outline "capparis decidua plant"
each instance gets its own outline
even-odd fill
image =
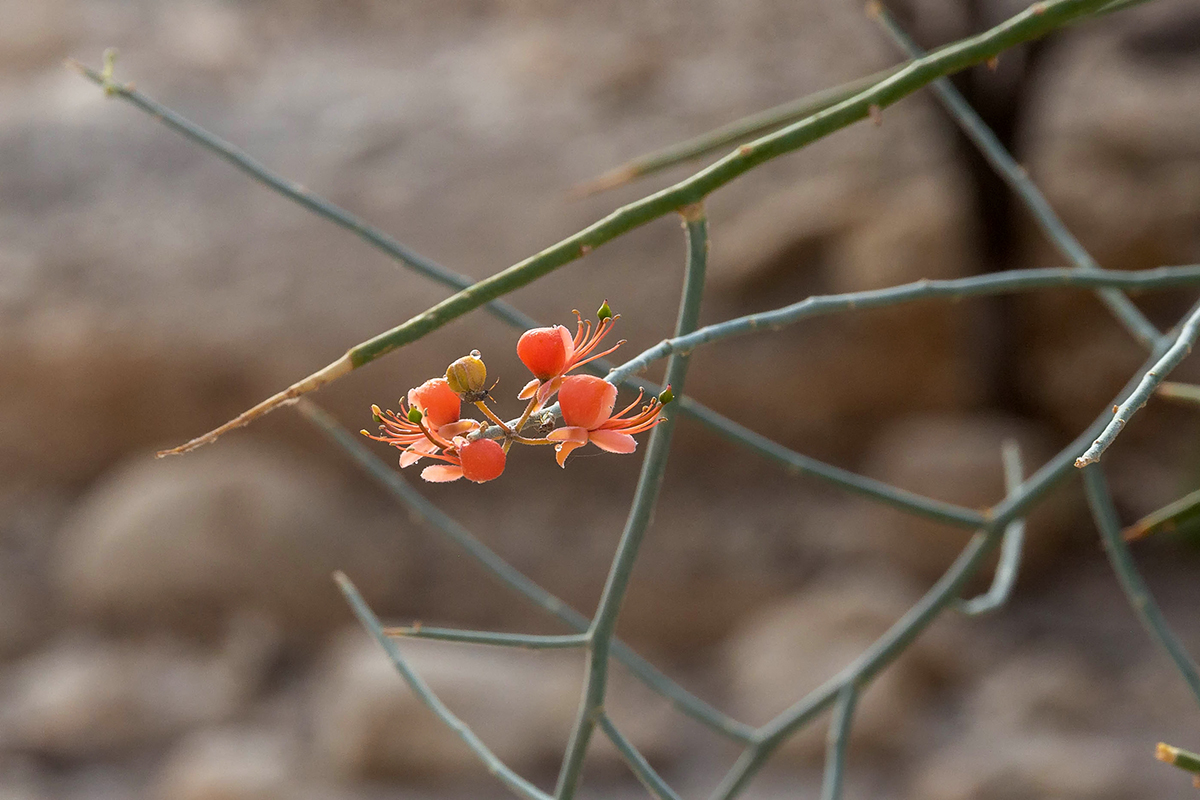
[[[674,398],[670,386],[635,412],[645,392],[614,416],[617,387],[595,376],[567,374],[616,350],[624,341],[603,352],[594,352],[616,320],[606,300],[597,312],[598,324],[595,329],[576,312],[577,330],[573,337],[562,325],[527,330],[517,342],[518,356],[535,376],[517,396],[529,401],[519,419],[511,425],[499,417],[488,404],[493,386],[487,385],[487,369],[479,350],[450,363],[443,378],[433,378],[408,392],[408,406],[401,401],[399,414],[372,406],[373,417],[379,424],[380,436],[360,431],[369,438],[400,448],[402,469],[428,457],[445,463],[424,468],[420,477],[429,482],[449,482],[463,477],[480,484],[501,476],[511,444],[554,446],[561,467],[572,451],[588,443],[612,453],[633,453],[637,447],[633,435],[647,431],[664,420],[659,414],[662,405]],[[548,431],[545,436],[523,436],[526,424],[556,393],[559,397],[559,410],[565,425]],[[491,437],[488,422],[459,418],[463,401],[473,403],[494,426],[500,445]],[[546,428],[552,424],[553,416],[546,419]]]
[[[292,404],[402,503],[502,583],[571,630],[559,636],[409,626],[385,628],[344,574],[335,576],[351,607],[413,692],[446,723],[506,787],[527,800],[571,800],[577,791],[588,743],[597,730],[607,737],[653,796],[673,800],[678,795],[625,736],[604,707],[610,662],[616,661],[685,714],[742,748],[738,759],[713,791],[713,800],[727,800],[742,793],[783,742],[832,707],[822,799],[839,798],[858,695],[947,608],[978,615],[1001,608],[1012,590],[1022,554],[1023,518],[1060,482],[1081,474],[1098,532],[1121,588],[1151,638],[1165,652],[1200,705],[1200,671],[1171,631],[1132,559],[1099,463],[1104,451],[1200,337],[1200,301],[1166,333],[1159,330],[1124,293],[1200,286],[1200,265],[1176,266],[1129,272],[1102,269],[1068,230],[1041,192],[944,76],[998,57],[1004,50],[1056,30],[1137,4],[1144,0],[1044,0],[982,33],[922,54],[877,2],[869,13],[909,56],[904,64],[758,114],[620,167],[584,188],[598,191],[732,145],[735,149],[689,177],[614,211],[593,225],[478,283],[426,258],[361,219],[283,177],[127,84],[115,81],[111,53],[101,71],[70,63],[110,95],[129,102],[284,196],[360,237],[407,268],[459,291],[413,318],[347,350],[345,355],[226,423],[162,455],[188,452],[279,407]],[[1006,495],[982,511],[925,497],[813,459],[704,406],[684,391],[691,352],[730,338],[771,332],[821,315],[916,302],[1067,288],[1090,288],[1149,356],[1111,405],[1056,456],[1026,475],[1014,445],[1004,448]],[[963,553],[913,607],[853,662],[760,727],[745,724],[682,687],[615,637],[615,623],[660,490],[675,423],[682,419],[696,421],[797,476],[811,477],[891,507],[964,530]],[[744,173],[866,118],[886,122],[886,107],[927,85],[1022,203],[1069,266],[1006,271],[952,280],[924,280],[877,290],[809,297],[797,303],[700,327],[697,322],[703,295],[709,233],[704,198]],[[477,352],[451,363],[446,373],[410,390],[395,412],[372,407],[380,432],[368,437],[399,448],[402,468],[428,458],[424,479],[490,481],[503,473],[512,444],[554,446],[560,465],[586,443],[614,452],[632,452],[638,433],[649,433],[631,506],[596,610],[581,614],[524,575],[414,488],[394,469],[304,396],[480,307],[521,331],[516,352],[534,377],[520,393],[526,410],[509,423],[492,410],[486,367]],[[414,672],[396,641],[406,636],[497,646],[583,649],[586,665],[583,694],[553,790],[542,789],[509,768]],[[500,298],[637,227],[677,212],[685,227],[685,263],[677,322],[668,338],[617,366],[604,361],[601,343],[617,319],[604,304],[594,325],[579,319],[574,336],[564,326],[544,326]],[[1131,536],[1144,536],[1194,512],[1199,501],[1186,498],[1132,526]],[[991,588],[979,597],[963,599],[963,590],[997,548],[1001,557]],[[1190,772],[1200,771],[1195,754],[1163,744],[1158,757]],[[630,386],[653,397],[640,411],[641,396],[617,414],[617,386]],[[636,375],[665,358],[665,390]],[[1200,401],[1200,387],[1173,386],[1171,397]],[[462,419],[463,402],[475,405],[485,419]]]

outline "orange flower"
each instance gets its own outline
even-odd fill
[[[570,453],[590,442],[605,451],[617,453],[632,453],[636,448],[636,441],[632,435],[652,428],[662,420],[658,415],[662,406],[655,397],[639,412],[627,417],[642,399],[643,393],[617,415],[613,414],[617,393],[616,387],[597,377],[584,375],[564,377],[558,390],[559,403],[565,425],[550,432],[546,438],[560,443],[556,445],[556,459],[562,467]]]
[[[380,410],[378,406],[372,406],[372,411],[379,424],[380,436],[374,436],[363,430],[363,434],[369,438],[389,444],[403,451],[398,464],[404,468],[442,449],[452,449],[451,439],[475,429],[479,423],[474,420],[460,420],[461,400],[450,388],[444,378],[434,378],[407,392],[410,406],[400,405],[400,413]],[[413,410],[417,412],[415,422]]]
[[[432,482],[448,482],[464,477],[473,482],[482,483],[495,479],[501,475],[505,467],[506,455],[501,445],[494,440],[483,438],[469,442],[460,436],[453,440],[453,450],[443,454],[430,454],[430,457],[447,462],[447,464],[426,467],[420,475],[424,480]]]
[[[614,347],[602,352],[594,352],[602,340],[612,328],[618,316],[604,316],[593,332],[591,320],[584,321],[578,311],[574,311],[577,318],[577,330],[574,337],[561,325],[531,329],[522,335],[517,344],[517,355],[536,377],[518,395],[519,399],[530,399],[536,395],[539,406],[544,405],[559,388],[565,375],[572,370],[612,352],[625,342],[620,340]]]
[[[459,420],[461,412],[461,399],[450,387],[445,378],[433,378],[408,392],[408,403],[421,411],[429,427],[436,429]]]

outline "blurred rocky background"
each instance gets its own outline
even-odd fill
[[[194,436],[448,294],[254,183],[61,66],[66,55],[97,64],[103,47],[120,47],[118,75],[442,263],[479,278],[497,271],[686,172],[682,169],[609,194],[568,203],[568,188],[641,153],[898,60],[855,0],[484,1],[462,3],[310,0],[0,0],[0,797],[186,800],[505,796],[462,746],[411,698],[380,652],[357,629],[328,576],[345,569],[387,619],[543,633],[559,631],[409,516],[288,410],[188,457],[154,462],[153,450]],[[1029,550],[1011,605],[987,619],[943,618],[864,696],[850,751],[848,796],[939,800],[1182,796],[1188,779],[1151,758],[1157,740],[1197,747],[1197,711],[1120,596],[1074,484],[1030,519]],[[982,506],[1002,495],[1000,442],[1017,437],[1031,469],[1073,438],[1135,370],[1143,355],[1090,294],[1052,292],[830,317],[700,352],[689,385],[699,399],[798,450],[941,499]],[[684,421],[660,506],[620,622],[622,635],[689,688],[752,723],[763,723],[844,665],[905,611],[956,554],[964,534],[897,515],[776,469]],[[711,198],[712,258],[704,322],[781,305],[811,294],[1062,262],[924,93],[884,111],[881,127],[861,124],[749,174]],[[1010,53],[959,81],[1103,266],[1128,269],[1200,261],[1200,9],[1191,0],[1159,0]],[[636,477],[637,458],[579,457],[562,473],[544,452],[520,452],[501,482],[420,488],[524,571],[586,612],[594,607]],[[545,786],[552,782],[583,674],[580,656],[412,645],[413,662],[504,759]],[[633,354],[670,331],[682,272],[683,243],[676,219],[663,219],[606,246],[510,298],[548,323],[609,298]],[[317,399],[352,428],[472,347],[484,351],[506,411],[526,377],[512,353],[516,334],[478,312],[322,391]],[[1154,401],[1104,460],[1126,523],[1200,484],[1200,412]],[[737,753],[620,676],[611,712],[687,797],[705,794]],[[1200,653],[1200,556],[1184,537],[1140,543],[1135,552],[1181,637]],[[1007,0],[909,0],[895,9],[925,47],[981,30],[1018,9]],[[799,736],[753,786],[751,797],[812,795],[820,784],[820,726]],[[597,746],[585,796],[642,796],[613,753]],[[1195,293],[1137,298],[1160,326],[1173,324]]]

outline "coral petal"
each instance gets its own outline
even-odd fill
[[[523,400],[528,400],[534,396],[541,385],[541,381],[535,378],[528,383],[521,391],[516,398]]]
[[[580,427],[561,427],[550,432],[546,438],[554,441],[569,442],[573,442],[582,445],[588,441],[588,431]]]
[[[576,449],[583,446],[586,442],[569,441],[566,441],[556,446],[556,457],[558,464],[565,469],[565,462],[570,453]]]
[[[421,476],[425,481],[432,482],[448,482],[456,480],[463,477],[462,467],[443,465],[435,465],[427,467],[422,471]]]
[[[471,431],[475,430],[478,425],[478,421],[471,419],[463,419],[440,427],[437,431],[438,435],[448,440],[452,440],[455,437]]]
[[[631,435],[610,430],[597,430],[590,433],[589,440],[600,449],[615,453],[633,453],[636,448],[636,441]]]
[[[560,376],[542,384],[537,393],[538,400],[540,405],[545,405],[552,396],[558,391],[564,379]]]

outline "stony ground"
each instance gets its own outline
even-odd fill
[[[482,278],[667,182],[669,176],[582,201],[565,201],[568,188],[642,152],[896,60],[856,2],[479,2],[452,6],[428,2],[0,0],[0,625],[0,797],[201,799],[503,796],[463,748],[409,697],[381,654],[358,632],[328,576],[342,568],[390,619],[554,633],[555,629],[396,507],[288,411],[186,458],[155,463],[149,453],[199,433],[447,294],[256,185],[60,66],[68,54],[96,64],[104,46],[120,46],[119,75],[449,267]],[[1074,487],[1030,520],[1029,554],[1012,605],[988,619],[943,619],[864,696],[850,754],[849,796],[911,798],[1124,798],[1183,795],[1187,781],[1150,758],[1156,740],[1198,746],[1195,707],[1125,607]],[[799,450],[945,500],[984,506],[1002,495],[999,443],[1016,436],[1031,467],[1073,438],[1136,368],[1142,356],[1090,295],[1057,293],[1035,298],[917,307],[818,320],[776,335],[727,344],[698,355],[688,388],[704,402]],[[763,722],[844,665],[904,612],[959,550],[962,533],[912,521],[780,472],[686,424],[621,624],[622,634],[692,689],[750,722]],[[860,125],[749,175],[711,198],[712,260],[704,322],[785,304],[809,294],[1060,262],[1020,210],[1003,204],[930,99],[918,96],[885,111],[882,126]],[[1200,16],[1187,0],[1164,0],[1070,32],[974,77],[973,99],[1006,113],[1017,155],[1103,266],[1132,269],[1200,260]],[[497,485],[430,488],[426,493],[521,568],[582,609],[594,606],[636,474],[636,459],[579,458],[568,472],[525,452]],[[579,657],[412,646],[413,661],[508,762],[543,783],[551,780],[574,711],[581,672]],[[677,222],[663,219],[512,296],[522,309],[550,322],[609,298],[633,353],[659,340],[671,327],[684,254]],[[510,331],[476,314],[320,393],[349,428],[472,347],[485,351],[505,409],[524,380]],[[1197,413],[1154,403],[1107,459],[1120,511],[1128,522],[1196,487]],[[737,754],[621,677],[610,710],[686,797],[703,795]],[[1200,652],[1198,557],[1184,541],[1162,540],[1137,549],[1155,590],[1184,639]],[[763,798],[817,792],[823,731],[801,734],[750,793]],[[943,0],[914,0],[902,11],[925,45],[947,41],[1011,12],[1004,2],[976,3],[977,20]],[[642,796],[613,753],[597,746],[586,796]],[[1137,301],[1166,327],[1192,298],[1155,295]]]

